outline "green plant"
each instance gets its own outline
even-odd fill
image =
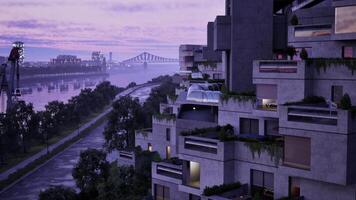
[[[301,52],[300,53],[300,58],[304,60],[307,60],[309,56],[308,57],[308,53],[305,48],[302,48]]]
[[[160,121],[165,120],[171,121],[171,120],[175,121],[176,120],[176,116],[175,114],[171,114],[163,113],[164,114],[159,113],[158,114],[154,114],[154,117],[158,120]]]
[[[291,25],[295,26],[299,25],[299,21],[298,17],[294,14],[291,19],[290,22]]]
[[[262,152],[267,152],[270,157],[272,162],[273,160],[277,166],[277,164],[278,164],[283,155],[282,143],[278,140],[273,138],[271,139],[261,140],[255,139],[239,138],[239,140],[244,142],[244,145],[250,149],[253,159],[255,158],[256,154],[256,152],[260,158]]]
[[[226,184],[213,186],[211,187],[206,187],[203,192],[203,195],[207,196],[211,196],[215,195],[222,194],[231,190],[238,189],[241,187],[241,183],[237,182],[236,183]]]
[[[226,87],[224,85],[221,89],[221,94],[220,98],[222,102],[228,102],[229,99],[233,99],[235,101],[242,102],[246,102],[251,101],[252,103],[256,103],[257,101],[256,95],[255,92],[245,92],[239,93],[228,91]]]
[[[168,95],[168,98],[174,102],[176,102],[176,101],[178,97],[178,95],[174,94],[172,95]]]
[[[332,66],[336,67],[339,66],[344,66],[348,68],[352,73],[353,76],[355,69],[356,71],[356,59],[354,58],[308,58],[306,61],[307,66],[313,67],[316,68],[317,72],[320,73],[321,69],[323,69],[325,73],[325,71]]]
[[[292,105],[309,104],[326,104],[326,101],[324,97],[318,96],[308,96],[303,99],[304,100],[293,102],[288,102],[283,105],[289,106],[287,105]]]
[[[340,108],[344,110],[350,110],[352,107],[351,99],[349,95],[347,93],[345,94],[344,94],[340,101]]]
[[[297,53],[295,47],[291,46],[289,46],[285,49],[285,53],[289,56],[290,56],[291,60],[293,60],[293,58],[296,54]]]

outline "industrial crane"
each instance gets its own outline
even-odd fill
[[[4,114],[13,104],[13,102],[17,100],[17,97],[21,96],[20,89],[19,90],[20,85],[19,83],[20,79],[20,75],[19,70],[20,65],[23,61],[24,55],[24,46],[23,42],[14,42],[13,47],[8,58],[8,62],[1,65],[0,72],[0,113]],[[10,67],[8,67],[8,63],[10,63]]]

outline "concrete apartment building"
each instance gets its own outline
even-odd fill
[[[194,50],[201,49],[204,59],[215,57],[209,53],[222,52],[221,64],[225,87],[213,81],[190,78],[186,89],[177,89],[177,98],[168,100],[168,104],[161,104],[161,114],[153,117],[152,130],[138,130],[136,134],[136,145],[146,150],[158,152],[164,160],[152,164],[152,194],[154,199],[193,200],[277,199],[336,200],[356,200],[356,115],[355,108],[348,104],[346,94],[350,97],[351,103],[356,104],[356,42],[356,0],[298,0],[294,1],[266,0],[226,0],[226,16],[217,16],[215,23],[208,23],[208,43],[205,47],[184,45],[180,47],[181,59],[191,55],[194,64]],[[135,153],[122,151],[119,155],[119,164],[134,164]],[[186,71],[193,70],[188,65],[187,59],[180,66]],[[291,45],[296,52],[296,56],[287,56]]]

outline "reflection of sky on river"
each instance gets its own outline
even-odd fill
[[[94,88],[97,83],[107,80],[119,87],[126,87],[131,82],[135,82],[139,84],[144,83],[158,76],[167,74],[171,75],[177,72],[179,68],[177,64],[164,64],[166,65],[150,64],[146,70],[141,66],[135,66],[128,70],[122,70],[110,71],[110,76],[92,76],[69,78],[65,80],[61,79],[55,79],[35,81],[23,81],[22,86],[22,99],[33,104],[36,110],[42,110],[47,103],[51,101],[57,100],[65,102],[73,96],[78,95],[83,88]],[[133,96],[140,96],[141,101],[149,95],[149,90],[138,93]]]

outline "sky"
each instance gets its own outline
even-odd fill
[[[145,51],[161,56],[174,58],[178,58],[178,48],[180,44],[206,44],[206,29],[208,21],[214,21],[216,15],[224,15],[224,0],[0,0],[0,56],[8,55],[12,42],[19,40],[25,42],[25,61],[46,61],[60,54],[72,54],[88,60],[92,51],[102,51],[107,55],[112,51],[114,60],[121,60],[135,56]]]

